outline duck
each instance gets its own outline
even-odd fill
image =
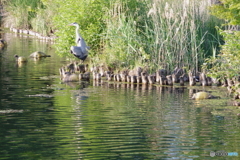
[[[79,80],[83,80],[88,81],[90,80],[90,72],[86,72],[84,73],[80,73],[79,76]]]
[[[5,48],[7,46],[7,42],[3,39],[0,39],[0,48]]]
[[[15,57],[17,62],[22,63],[23,62],[27,62],[27,58],[20,56],[16,55],[13,57]]]
[[[47,57],[51,57],[51,56],[44,53],[40,51],[35,51],[37,52],[34,52],[31,54],[30,55],[31,58],[36,58],[39,59],[37,58]]]
[[[66,71],[65,72],[65,68],[63,67],[59,69],[60,74],[61,76],[61,80],[62,78],[63,82],[71,82],[78,81],[79,80],[77,74]]]
[[[65,74],[63,76],[63,81],[66,82],[74,82],[79,81],[79,79],[77,75],[75,73],[65,72]]]

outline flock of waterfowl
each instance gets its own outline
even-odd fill
[[[36,52],[31,53],[29,57],[31,58],[38,59],[45,57],[51,57],[51,56],[44,53],[40,51],[36,51]],[[29,60],[27,58],[22,56],[16,55],[14,55],[14,56],[16,60],[16,62],[21,63],[25,63]],[[5,49],[7,47],[7,43],[4,39],[0,39],[0,49]]]

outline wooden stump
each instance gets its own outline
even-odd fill
[[[113,81],[113,79],[114,75],[110,73],[106,74],[106,76],[108,81]]]
[[[150,76],[147,77],[148,79],[149,84],[154,84],[155,82],[155,77],[150,75]]]
[[[166,75],[167,81],[167,85],[173,85],[172,75],[168,75],[167,77]]]
[[[212,84],[213,82],[211,77],[207,77],[207,84],[208,86],[212,86]]]
[[[136,83],[137,81],[137,80],[136,76],[132,76],[130,77],[131,79],[131,83]]]
[[[196,80],[194,76],[193,76],[191,71],[190,70],[188,76],[189,74],[189,85],[192,86],[196,85]]]
[[[137,83],[142,83],[142,77],[141,76],[137,76],[136,79],[137,79]]]
[[[161,76],[160,79],[160,85],[167,85],[167,80],[165,76]]]
[[[148,84],[148,77],[145,75],[140,76],[142,77],[142,83],[144,84]]]
[[[121,82],[121,78],[120,74],[117,74],[116,77],[117,81],[120,82]]]
[[[126,77],[127,79],[126,75],[127,76],[125,73],[121,73],[120,75],[121,79],[122,82],[126,82],[127,81]]]
[[[131,76],[129,74],[126,78],[127,82],[130,83],[131,81]]]
[[[180,86],[184,86],[184,77],[182,76],[180,76],[179,79]]]
[[[205,73],[201,72],[203,73],[200,73],[200,78],[199,76],[200,80],[200,84],[203,86],[207,86],[208,85],[207,81],[207,77],[206,77]]]
[[[182,68],[180,68],[176,67],[172,73],[172,82],[174,83],[178,83],[179,81],[180,76],[184,74],[184,72]]]
[[[165,69],[159,69],[158,71],[157,69],[156,76],[156,82],[159,83],[160,83],[161,76],[166,76],[167,73]]]

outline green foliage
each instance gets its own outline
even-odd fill
[[[69,55],[69,49],[71,45],[76,45],[74,44],[75,34],[75,27],[69,26],[67,25],[74,22],[79,23],[80,27],[80,33],[84,38],[87,42],[87,45],[91,46],[91,50],[97,50],[100,46],[100,34],[104,27],[103,20],[103,11],[108,1],[104,1],[96,0],[89,1],[67,0],[69,1],[61,0],[57,0],[53,2],[49,1],[49,3],[47,4],[54,3],[57,7],[55,12],[60,13],[53,16],[53,20],[54,24],[57,29],[56,35],[58,36],[57,42],[56,46],[59,54],[64,56]]]
[[[12,27],[24,29],[28,29],[32,27],[31,24],[31,19],[36,16],[36,15],[38,8],[42,8],[43,6],[40,0],[10,0],[4,3],[7,13],[7,15],[4,20],[6,25]]]
[[[217,17],[222,19],[226,20],[228,24],[233,25],[239,25],[240,23],[240,4],[239,0],[220,0],[221,2],[220,4],[212,6],[211,9],[211,13]]]
[[[232,24],[236,25],[240,25],[240,10],[239,5],[240,7],[240,2],[235,0],[225,0],[221,3],[223,4],[216,5],[211,8],[212,13],[220,18],[222,18],[226,20],[226,22],[225,26],[229,25],[228,26],[229,28],[226,27],[225,30],[219,29],[219,33],[224,37],[225,44],[221,46],[221,53],[217,57],[213,57],[207,60],[203,68],[209,71],[209,75],[212,76],[222,79],[227,78],[231,78],[239,76],[240,64],[239,66],[240,52],[240,31],[236,29],[239,27]],[[235,29],[228,29],[230,28],[237,28]]]
[[[206,62],[203,67],[205,70],[209,70],[209,72],[208,74],[212,77],[218,78],[221,79],[227,78],[231,78],[239,76],[240,67],[239,63],[240,55],[240,31],[226,31],[220,30],[220,32],[224,37],[225,43],[226,44],[222,45],[221,54],[220,53],[217,57],[213,57],[206,60]]]

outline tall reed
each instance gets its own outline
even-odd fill
[[[48,5],[46,8],[39,8],[37,9],[37,13],[35,17],[32,17],[31,22],[32,29],[37,32],[41,34],[41,35],[48,36],[52,36],[50,35],[54,33],[55,27],[52,19],[54,15],[55,14],[56,14],[54,6],[50,6],[54,4],[53,3],[49,4]]]
[[[36,16],[38,9],[40,9],[44,7],[40,0],[9,0],[4,3],[4,5],[6,12],[7,12],[5,17],[4,18],[4,25],[7,27],[12,27],[24,29],[31,29],[32,27],[31,20]]]
[[[210,1],[200,0],[185,0],[181,1],[175,0],[149,0],[141,1],[135,0],[138,6],[130,5],[127,0],[117,0],[111,3],[111,8],[107,14],[107,26],[105,32],[106,34],[102,40],[105,45],[103,53],[105,53],[99,56],[110,64],[123,64],[127,66],[134,66],[138,65],[147,66],[154,69],[160,68],[164,68],[171,70],[176,67],[184,67],[193,70],[199,70],[199,66],[203,63],[205,57],[212,55],[213,49],[219,44],[219,37],[217,32],[214,27],[220,23],[213,18],[208,12],[208,8],[211,4]]]

